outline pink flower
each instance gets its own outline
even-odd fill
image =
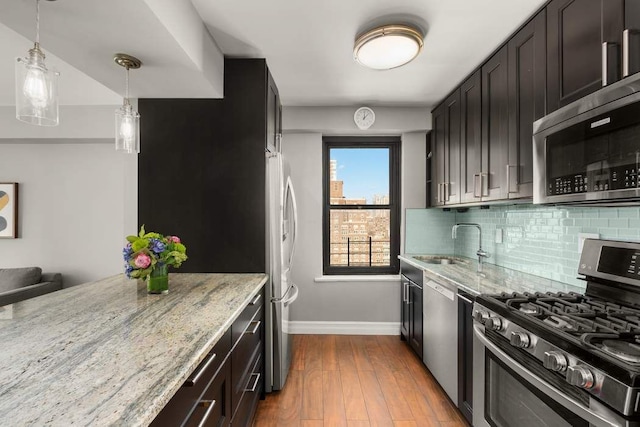
[[[151,258],[147,255],[143,253],[141,253],[136,256],[134,260],[134,265],[135,263],[136,267],[141,268],[143,269],[148,267],[151,263]]]
[[[181,241],[179,237],[175,236],[167,236],[167,238],[170,242],[177,243],[181,243]]]

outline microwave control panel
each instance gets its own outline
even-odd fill
[[[577,194],[580,193],[630,189],[639,187],[638,170],[637,165],[626,165],[591,171],[581,174],[575,174],[552,178],[548,183],[547,195],[553,195]]]

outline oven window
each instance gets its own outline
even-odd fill
[[[536,389],[519,376],[488,352],[486,363],[485,418],[492,427],[538,427],[542,426],[565,427],[583,426],[588,427],[588,423],[552,400]]]

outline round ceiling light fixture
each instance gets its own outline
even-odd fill
[[[385,70],[399,67],[406,64],[416,58],[421,51],[424,45],[422,33],[415,28],[405,25],[398,25],[394,24],[374,28],[360,35],[356,40],[354,48],[354,59],[361,64],[370,68],[380,70]]]

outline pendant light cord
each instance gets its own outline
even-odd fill
[[[35,42],[36,46],[39,46],[39,40],[40,26],[39,9],[40,5],[39,1],[41,0],[36,0],[36,35]]]
[[[125,93],[125,103],[129,104],[129,67],[126,67],[126,74]]]

